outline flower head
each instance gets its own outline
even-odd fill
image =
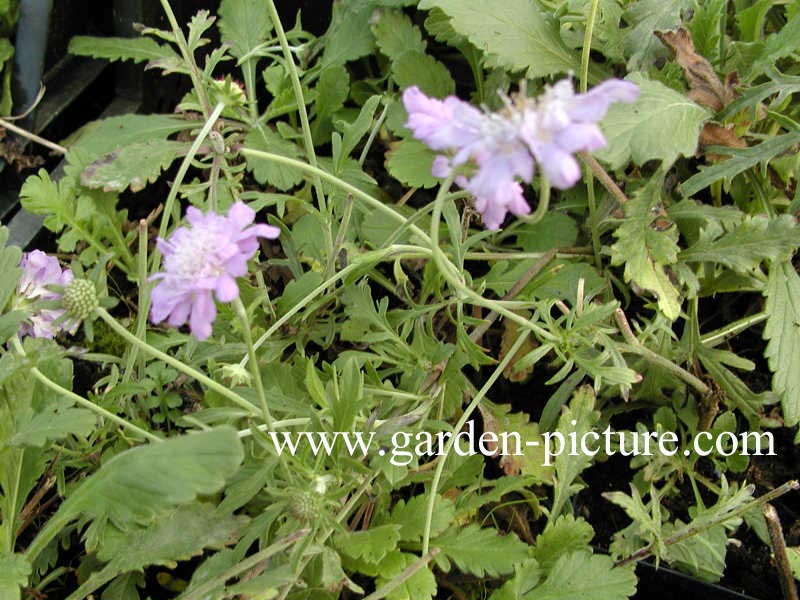
[[[28,253],[23,254],[20,264],[22,273],[17,285],[18,296],[15,306],[21,308],[30,302],[60,300],[61,294],[48,288],[52,286],[65,286],[73,280],[73,272],[69,269],[62,269],[57,258],[49,255],[39,250],[34,250]],[[69,324],[63,321],[59,324],[54,324],[65,312],[61,309],[42,308],[37,310],[33,314],[22,327],[19,335],[48,338],[52,339],[60,330],[69,328]]]
[[[454,167],[470,162],[475,167],[470,176],[458,176],[455,181],[475,196],[475,205],[488,229],[499,229],[508,211],[521,216],[530,212],[518,180],[531,182],[536,161],[553,185],[561,189],[570,188],[580,177],[580,167],[572,155],[579,151],[595,151],[605,146],[606,141],[597,123],[604,115],[611,103],[616,101],[633,102],[638,95],[638,87],[630,82],[615,80],[606,81],[585,94],[575,94],[571,80],[565,79],[548,88],[540,98],[520,98],[500,113],[486,113],[453,96],[441,100],[427,97],[416,87],[407,88],[402,97],[409,118],[405,125],[433,150],[449,152],[436,158],[433,165],[433,174],[438,177],[448,176]]]
[[[219,302],[229,302],[238,297],[239,291],[236,278],[247,274],[247,262],[258,251],[258,237],[274,239],[279,235],[280,229],[264,224],[252,224],[256,213],[242,202],[235,202],[225,217],[212,212],[204,214],[194,207],[187,209],[186,219],[191,227],[178,227],[167,240],[157,239],[157,245],[163,256],[163,271],[153,276],[158,282],[151,294],[151,319],[155,324],[166,320],[172,326],[180,326],[188,320],[192,334],[201,341],[211,334],[211,327],[216,315],[214,295]]]

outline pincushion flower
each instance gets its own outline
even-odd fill
[[[57,258],[39,250],[34,250],[28,253],[24,253],[20,262],[22,273],[17,284],[18,297],[15,303],[15,308],[23,308],[31,302],[61,300],[61,294],[48,288],[55,286],[65,286],[73,280],[73,272],[69,269],[62,269]],[[59,331],[69,329],[71,325],[63,319],[56,325],[56,321],[65,314],[63,309],[40,308],[33,313],[23,325],[19,335],[53,339]]]
[[[524,198],[519,180],[531,182],[537,161],[548,180],[560,190],[574,185],[580,177],[580,167],[572,154],[581,151],[594,151],[606,146],[606,141],[597,123],[604,116],[612,101],[632,102],[638,97],[638,87],[633,83],[614,79],[606,81],[584,94],[575,94],[571,79],[565,79],[546,89],[540,98],[517,98],[499,113],[484,112],[453,96],[441,100],[427,97],[415,86],[404,90],[403,101],[409,117],[405,125],[416,138],[426,143],[432,150],[448,152],[434,159],[433,174],[438,177],[448,176],[455,167],[471,162],[473,168],[470,176],[460,175],[454,181],[475,196],[475,206],[489,229],[499,229],[508,211],[518,215],[529,214],[530,208]]]
[[[178,227],[166,241],[160,238],[156,242],[163,257],[163,271],[150,278],[158,281],[151,294],[151,319],[155,324],[166,320],[171,326],[179,327],[188,321],[192,334],[200,341],[208,338],[217,313],[214,297],[221,302],[231,302],[240,295],[236,279],[247,274],[247,261],[254,256],[258,248],[258,238],[278,238],[279,228],[263,224],[253,224],[256,212],[240,201],[232,205],[226,217],[209,211],[206,215],[192,206],[187,210],[186,220],[191,227]]]

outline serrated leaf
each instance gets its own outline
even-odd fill
[[[128,145],[105,155],[92,163],[81,173],[81,184],[89,188],[98,188],[108,191],[120,192],[129,187],[132,192],[140,191],[150,183],[154,183],[181,153],[188,149],[188,143],[168,140],[151,140],[147,142]]]
[[[235,429],[227,426],[197,433],[193,433],[125,451],[116,455],[74,489],[42,529],[33,543],[51,539],[67,524],[82,515],[95,520],[90,537],[97,538],[108,520],[123,531],[148,521],[169,508],[190,502],[200,495],[208,495],[220,490],[228,477],[236,471],[243,458],[242,446]]]
[[[532,476],[539,482],[552,482],[553,469],[544,465],[544,452],[541,435],[537,423],[531,423],[528,416],[522,412],[510,413],[510,406],[484,401],[479,407],[484,425],[484,432],[490,432],[501,438],[502,434],[507,434],[507,448],[505,448],[502,439],[498,440],[496,451],[499,455],[499,465],[507,476],[519,475]],[[515,442],[519,439],[519,449]],[[487,443],[487,450],[492,450]],[[539,445],[533,445],[538,441]],[[517,454],[518,449],[521,454]]]
[[[514,534],[500,535],[495,529],[481,528],[474,523],[462,528],[452,528],[442,535],[431,541],[431,547],[439,547],[442,553],[434,559],[445,572],[450,570],[450,559],[463,573],[469,573],[478,577],[495,577],[512,572],[514,563],[520,562],[528,558],[528,546],[517,538]]]
[[[103,119],[89,123],[70,136],[64,143],[72,150],[79,150],[85,152],[93,157],[98,157],[122,147],[155,139],[165,139],[169,136],[180,131],[196,127],[197,123],[190,123],[182,119],[169,115],[141,115],[131,114],[122,116]]]
[[[795,12],[791,19],[787,21],[781,30],[768,36],[761,53],[751,64],[748,75],[747,81],[763,73],[766,68],[770,65],[774,65],[777,60],[787,57],[800,50],[800,12]]]
[[[31,566],[23,555],[17,554],[2,554],[0,557],[0,596],[5,600],[18,600],[21,596],[21,587],[27,585],[29,576],[31,573]]]
[[[373,564],[379,563],[389,552],[394,550],[400,538],[400,532],[401,526],[397,524],[387,524],[360,531],[339,533],[334,539],[335,544],[343,554]]]
[[[49,440],[59,440],[71,435],[75,435],[86,438],[97,425],[97,417],[90,410],[79,408],[64,408],[57,411],[47,411],[36,414],[31,420],[21,425],[9,442],[13,445],[19,445],[41,447]]]
[[[768,317],[763,334],[768,343],[764,354],[773,373],[773,390],[782,396],[783,415],[786,426],[792,427],[800,421],[800,277],[790,261],[778,260],[770,264],[769,277],[764,293],[766,300],[765,309]]]
[[[683,571],[688,571],[700,580],[713,583],[718,581],[722,577],[725,566],[725,558],[727,551],[728,538],[724,526],[719,525],[698,533],[688,538],[669,546],[664,557],[671,565],[679,568]],[[665,523],[662,532],[665,537],[669,537],[686,526],[679,519],[675,524]]]
[[[407,501],[401,499],[392,509],[388,522],[400,525],[400,539],[404,541],[418,541],[422,538],[425,528],[428,499],[427,495],[417,495]],[[450,525],[455,516],[455,508],[452,500],[438,496],[434,506],[433,518],[431,525],[430,534],[435,537],[445,531]]]
[[[409,138],[391,143],[390,147],[386,154],[386,167],[392,177],[409,187],[419,187],[426,188],[433,187],[439,180],[432,175],[432,166],[435,154],[427,145],[418,140]]]
[[[125,37],[109,37],[75,36],[69,41],[68,52],[74,55],[85,56],[112,61],[131,60],[136,63],[141,62],[159,60],[174,60],[179,58],[176,52],[168,46],[159,44],[153,39],[148,37],[131,38]]]
[[[710,116],[709,111],[690,100],[685,96],[657,81],[649,80],[639,73],[633,73],[627,79],[640,87],[640,95],[633,104],[613,103],[600,124],[609,144],[606,148],[597,152],[596,156],[614,169],[621,168],[631,161],[639,165],[651,160],[660,160],[664,169],[669,168],[679,155],[690,156],[694,154],[703,124]]]
[[[219,514],[212,504],[203,503],[184,506],[159,516],[145,528],[141,528],[127,533],[108,527],[96,555],[101,561],[109,561],[103,568],[92,574],[70,598],[84,598],[113,578],[123,573],[141,570],[150,565],[158,565],[174,569],[177,562],[187,560],[201,553],[206,548],[220,549],[236,541],[248,519],[242,516]]]
[[[342,0],[333,3],[331,23],[323,38],[325,43],[324,50],[320,63],[322,69],[334,64],[342,65],[349,61],[357,59],[372,52],[374,45],[374,37],[369,26],[369,21],[373,13],[375,6],[374,2],[367,0]]]
[[[400,88],[404,89],[416,85],[426,94],[433,97],[442,98],[455,93],[455,83],[449,71],[445,65],[430,55],[415,50],[411,50],[400,54],[392,63],[391,68],[393,78]]]
[[[371,28],[377,45],[381,52],[391,60],[393,60],[406,51],[416,51],[424,54],[427,44],[423,41],[421,31],[414,25],[409,17],[399,10],[384,10],[373,16]]]
[[[746,272],[755,268],[764,260],[775,260],[786,257],[800,245],[800,229],[790,215],[782,215],[771,219],[764,216],[749,216],[729,231],[714,239],[704,236],[696,243],[679,253],[678,258],[685,262],[713,262],[721,264],[740,272]]]
[[[418,5],[423,11],[438,7],[451,18],[450,25],[458,32],[464,35],[473,45],[487,53],[492,64],[513,71],[526,70],[526,77],[533,78],[579,70],[575,55],[562,41],[556,21],[544,13],[535,2],[527,0],[507,0],[501,3],[490,0],[424,0]]]
[[[732,157],[710,166],[700,168],[700,171],[681,184],[680,189],[684,196],[691,196],[704,189],[716,181],[721,180],[728,182],[737,175],[750,168],[760,165],[765,167],[768,162],[800,142],[800,130],[772,137],[755,146],[738,149],[712,146],[705,149],[710,152],[718,152]]]
[[[9,230],[5,227],[0,226],[0,313],[4,309],[9,299],[16,288],[22,270],[19,266],[22,255],[21,249],[16,246],[6,246],[9,234]]]
[[[318,94],[316,104],[316,108],[319,115],[331,115],[340,109],[344,104],[348,96],[350,87],[350,79],[349,72],[341,65],[331,65],[320,72],[319,79],[315,88]]]
[[[559,516],[556,520],[549,523],[543,532],[537,536],[533,556],[544,571],[547,572],[551,570],[555,562],[563,555],[586,549],[594,535],[594,531],[591,525],[582,518],[577,518],[566,514]]]
[[[270,160],[247,154],[246,158],[248,170],[252,171],[256,181],[262,184],[269,184],[280,190],[285,191],[299,184],[303,179],[303,172],[298,169],[275,163]],[[291,158],[297,158],[301,156],[300,149],[293,143],[282,138],[278,133],[266,128],[257,129],[253,128],[245,138],[245,143],[248,148],[272,153]]]
[[[666,2],[659,0],[638,0],[628,6],[624,14],[624,19],[631,26],[625,31],[624,40],[626,53],[629,57],[628,64],[628,71],[644,70],[649,67],[660,54],[665,54],[665,50],[653,32],[659,30],[672,30],[681,24],[681,11],[692,6],[691,0],[673,0]]]
[[[220,5],[218,13],[219,17],[219,26],[223,42],[230,44],[231,52],[236,58],[241,58],[247,54],[254,48],[263,42],[272,29],[267,0],[223,0]]]
[[[652,209],[659,204],[660,181],[656,179],[637,192],[625,206],[625,219],[613,234],[618,239],[612,246],[612,264],[617,265],[624,264],[624,278],[626,282],[632,281],[642,288],[656,294],[660,310],[671,320],[675,320],[680,314],[681,305],[679,292],[672,283],[664,268],[676,262],[679,249],[677,243],[678,233],[674,227],[661,232],[651,226],[654,219]]]
[[[386,595],[387,600],[430,600],[436,594],[437,588],[436,580],[429,568],[421,568],[412,575],[401,582],[399,586],[395,588]],[[420,559],[416,555],[394,551],[388,554],[378,567],[379,576],[376,580],[375,585],[378,590],[393,579],[401,575],[406,569]]]
[[[622,600],[633,595],[636,590],[636,578],[633,564],[620,567],[615,567],[611,558],[604,555],[593,555],[586,551],[579,551],[560,556],[545,581],[523,597],[526,600],[574,600],[578,598],[582,600]]]

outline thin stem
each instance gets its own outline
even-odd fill
[[[232,305],[240,321],[246,346],[248,350],[249,364],[252,377],[254,381],[257,393],[261,407],[264,421],[269,429],[273,431],[273,420],[269,410],[266,395],[253,341],[249,318],[240,297],[237,296],[233,301]]]
[[[798,600],[798,594],[787,552],[785,541],[779,517],[776,510],[772,505],[767,503],[762,506],[762,511],[764,515],[775,560],[779,575],[779,579],[784,600]]]
[[[580,152],[579,155],[584,162],[607,190],[617,199],[619,203],[623,205],[629,201],[628,197],[624,193],[593,156],[585,152]]]
[[[30,367],[30,373],[39,381],[49,389],[59,394],[66,396],[72,400],[77,404],[94,412],[124,428],[152,442],[161,442],[161,438],[133,424],[102,407],[84,398],[53,381],[39,370],[36,366]],[[26,356],[24,349],[18,338],[14,337],[11,342],[16,352],[22,356]]]
[[[147,316],[149,312],[150,298],[150,288],[148,280],[147,255],[148,238],[147,233],[148,226],[146,220],[140,219],[138,226],[138,248],[137,263],[138,267],[137,280],[139,305],[137,318],[136,337],[142,341],[146,341]],[[134,366],[138,358],[139,346],[134,345],[130,347],[122,379],[123,383],[129,381],[133,373]],[[143,376],[142,369],[143,365],[140,365],[139,376]]]
[[[769,316],[764,312],[760,312],[740,319],[712,332],[710,332],[700,337],[700,342],[707,347],[713,347],[745,330],[766,320]]]
[[[289,73],[299,114],[305,149],[307,159],[311,166],[317,167],[317,161],[307,112],[301,84],[292,52],[275,5],[274,0],[268,0],[268,10],[286,62],[289,69]],[[317,192],[321,212],[326,213],[326,201],[321,181],[317,175],[314,179],[314,186]]]
[[[583,94],[588,90],[588,71],[591,45],[598,7],[599,0],[591,0],[589,11],[587,18],[585,33],[581,57],[581,67],[580,90]]]
[[[374,592],[364,598],[364,600],[380,600],[386,597],[416,573],[427,566],[428,563],[440,552],[440,548],[434,548],[432,551],[424,555],[415,561],[400,573]]]
[[[541,187],[538,205],[534,213],[528,216],[519,217],[520,221],[530,224],[535,224],[542,220],[549,208],[549,204],[551,195],[551,187],[547,178],[541,173],[540,178]]]
[[[200,73],[187,41],[168,0],[161,0],[161,4],[175,36],[176,43],[180,51],[182,56],[188,67],[193,86],[202,105],[205,116],[209,116],[211,111],[208,97],[201,78]]]
[[[681,367],[643,345],[635,336],[622,309],[618,308],[616,311],[615,316],[619,329],[628,344],[620,344],[620,349],[627,352],[639,355],[649,362],[664,369],[669,371],[688,384],[704,396],[708,395],[711,390],[704,382]]]
[[[67,148],[58,144],[41,137],[20,127],[19,127],[4,119],[0,119],[0,127],[8,130],[63,155],[67,154],[68,150]]]
[[[792,480],[780,486],[758,498],[753,500],[730,512],[719,515],[698,527],[694,527],[690,524],[679,530],[674,534],[662,540],[661,544],[653,543],[616,562],[615,567],[623,566],[647,558],[653,554],[660,545],[669,546],[677,543],[704,532],[729,520],[737,518],[757,507],[765,504],[789,492],[800,488],[798,481]]]
[[[158,238],[165,239],[173,209],[179,190],[194,157],[210,132],[224,109],[225,105],[220,102],[215,107],[211,114],[204,124],[185,157],[184,157],[165,201],[164,209],[158,233]],[[154,269],[160,259],[160,252],[156,250],[152,253],[151,267]]]
[[[524,329],[509,350],[499,363],[485,383],[475,395],[453,428],[456,433],[460,431],[466,423],[472,413],[478,406],[499,377],[514,358],[526,340],[530,332]],[[449,437],[444,449],[438,460],[429,492],[422,546],[422,553],[426,555],[429,551],[432,521],[437,492],[445,464],[455,442],[456,437],[454,435]]]
[[[344,242],[346,232],[350,222],[354,201],[352,194],[348,194],[346,200],[343,215],[338,230],[337,235],[332,248],[325,271],[325,277],[328,277],[335,267],[337,256]]]
[[[247,410],[250,414],[259,415],[258,409],[252,404],[236,393],[190,366],[142,341],[117,322],[104,308],[99,307],[95,309],[98,316],[105,322],[121,337],[131,344],[139,346],[141,350],[166,363],[198,381],[216,392],[232,401],[239,406]]]

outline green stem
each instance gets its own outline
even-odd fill
[[[517,352],[529,335],[529,331],[523,330],[509,350],[494,370],[486,382],[476,394],[455,425],[453,430],[457,433],[463,428],[471,414],[475,410],[502,373],[515,357]],[[451,435],[448,440],[442,453],[438,460],[429,492],[422,546],[422,554],[427,555],[429,551],[433,515],[438,488],[442,475],[445,463],[455,442],[455,435]]]
[[[593,34],[596,18],[599,0],[591,0],[587,19],[584,39],[581,57],[581,68],[580,91],[584,94],[588,88],[588,79],[589,61]]]
[[[66,388],[53,381],[40,371],[36,366],[30,367],[30,372],[34,378],[51,390],[57,393],[68,397],[80,406],[86,408],[128,430],[152,442],[161,442],[161,438],[133,424],[102,407],[95,404]],[[26,354],[22,345],[17,337],[11,339],[12,345],[18,354],[24,357]]]
[[[161,4],[172,29],[178,47],[184,60],[188,67],[193,86],[202,105],[205,116],[210,115],[210,103],[205,89],[202,82],[199,69],[189,48],[188,43],[172,9],[169,0],[161,0]]]
[[[727,339],[736,335],[747,329],[764,321],[768,318],[768,314],[764,312],[760,312],[730,323],[723,327],[700,337],[700,342],[707,347],[714,347]]]
[[[537,207],[534,213],[528,216],[520,217],[520,220],[530,224],[535,224],[542,220],[549,208],[549,204],[551,195],[551,187],[548,180],[544,174],[540,174],[540,184],[541,186],[539,200]]]
[[[147,317],[150,306],[150,286],[148,281],[147,250],[148,241],[146,220],[142,219],[139,223],[138,232],[139,240],[137,261],[138,269],[137,277],[138,295],[138,309],[136,333],[136,337],[145,343],[146,337]],[[138,356],[139,346],[131,346],[128,355],[122,378],[123,383],[130,380]],[[143,364],[139,366],[139,377],[143,376]]]
[[[158,233],[158,238],[165,239],[173,209],[180,188],[194,157],[210,132],[225,107],[224,103],[218,103],[205,123],[182,161],[164,204],[164,209]],[[151,266],[154,270],[160,259],[160,251],[154,250],[151,260]]]
[[[448,283],[472,302],[477,305],[483,306],[495,311],[506,318],[531,331],[541,338],[554,342],[558,341],[557,337],[534,323],[518,314],[511,311],[498,301],[486,299],[460,281],[456,267],[446,257],[439,244],[439,228],[444,201],[452,183],[454,175],[450,175],[441,186],[434,202],[429,240],[433,258],[439,271]]]
[[[259,415],[257,408],[238,394],[210,378],[194,368],[140,340],[121,325],[103,308],[99,307],[95,309],[97,315],[115,332],[132,345],[137,345],[143,351],[173,367],[198,381],[219,394],[227,398],[254,415]]]
[[[269,410],[266,395],[253,341],[249,318],[245,307],[241,300],[241,298],[237,296],[233,301],[232,305],[240,321],[244,337],[248,350],[249,364],[252,377],[254,381],[258,397],[260,402],[264,420],[269,430],[273,430],[273,420]]]

